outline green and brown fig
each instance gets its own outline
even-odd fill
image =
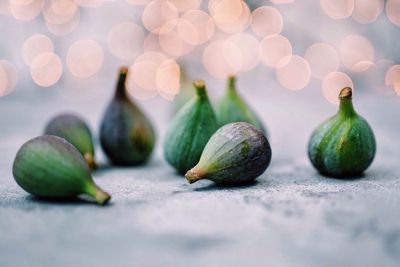
[[[217,118],[220,126],[222,126],[234,122],[246,122],[251,124],[255,126],[259,129],[265,134],[266,130],[263,124],[259,118],[251,109],[241,96],[238,93],[236,87],[236,76],[229,76],[227,82],[227,87],[224,95],[217,105],[216,110]]]
[[[91,169],[95,169],[96,167],[94,147],[92,135],[90,130],[85,121],[76,115],[70,114],[60,114],[52,119],[47,125],[44,132],[45,135],[52,135],[60,137],[65,139],[77,148],[83,156]]]
[[[94,182],[91,176],[90,170],[83,157],[79,151],[71,144],[64,139],[56,136],[44,135],[33,139],[25,143],[18,151],[13,166],[13,175],[18,185],[27,192],[37,197],[56,198],[69,198],[84,194],[91,196],[98,204],[103,205],[107,203],[110,199],[110,195],[98,187]]]
[[[376,150],[376,144],[374,134],[371,128],[365,119],[355,112],[352,102],[352,89],[348,87],[342,89],[339,96],[340,104],[338,113],[320,125],[313,133],[309,142],[308,149],[308,155],[313,165],[321,174],[333,177],[349,178],[361,175],[371,164],[374,158]]]
[[[210,138],[218,128],[217,120],[214,112],[208,97],[204,81],[200,80],[197,80],[193,82],[195,89],[195,96],[187,103],[180,110],[174,117],[165,136],[164,143],[164,155],[167,161],[179,172],[183,174],[193,167],[198,161],[205,146]]]
[[[155,142],[155,135],[153,127],[149,120],[133,101],[129,99],[126,90],[125,84],[129,69],[123,66],[120,70],[116,91],[113,99],[106,110],[101,124],[100,135],[101,146],[111,162],[116,165],[136,165],[144,163],[149,159],[153,150]]]
[[[191,184],[202,179],[207,179],[219,184],[239,184],[251,182],[265,172],[269,165],[271,160],[271,148],[267,139],[261,131],[253,125],[245,122],[236,122],[224,126],[217,131],[211,138],[207,144],[201,156],[199,163],[184,175]]]

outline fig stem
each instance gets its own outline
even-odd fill
[[[339,115],[346,117],[353,116],[356,114],[352,102],[352,90],[350,87],[346,87],[342,89],[339,95],[340,104],[339,109]]]
[[[94,158],[93,154],[88,152],[84,154],[84,158],[90,168],[91,169],[93,170],[97,168],[97,165],[94,159]]]
[[[201,179],[202,179],[201,175],[197,172],[196,171],[194,167],[193,169],[189,170],[185,175],[186,178],[189,183],[192,184],[200,180]]]
[[[111,198],[111,197],[108,193],[104,191],[95,184],[93,182],[91,185],[87,186],[86,193],[92,197],[93,197],[96,202],[101,205],[105,205]]]
[[[230,90],[235,90],[236,78],[236,76],[232,75],[231,74],[228,78],[227,85]]]
[[[116,94],[115,93],[116,98],[126,98],[126,88],[125,84],[128,73],[128,68],[126,67],[121,67],[119,71],[119,76],[117,85]]]
[[[194,86],[196,91],[196,95],[200,97],[207,96],[207,94],[204,80],[195,80],[193,83]]]

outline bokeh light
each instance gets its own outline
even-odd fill
[[[279,63],[286,63],[281,61],[284,58],[288,59],[291,54],[292,56],[292,46],[289,40],[285,37],[281,35],[271,35],[261,40],[259,49],[260,57],[264,64],[270,67],[276,68]]]
[[[361,72],[365,71],[373,64],[374,58],[374,48],[371,43],[368,39],[362,36],[358,35],[349,35],[342,40],[340,44],[339,51],[340,58],[343,65],[349,69],[356,72]]]
[[[44,53],[52,53],[54,50],[54,46],[52,41],[48,36],[41,34],[37,34],[30,37],[24,42],[22,50],[22,55],[25,63],[29,66],[30,66],[32,62],[39,54]]]
[[[264,37],[269,35],[278,34],[282,32],[283,26],[283,20],[282,16],[276,8],[265,6],[255,9],[252,13],[251,29],[254,33],[260,37]]]
[[[320,4],[322,9],[326,15],[333,19],[343,19],[348,17],[351,16],[354,9],[354,0],[320,0]]]
[[[387,71],[385,75],[385,85],[388,86],[398,87],[400,83],[400,65],[392,65]]]
[[[353,19],[360,23],[365,24],[370,23],[376,20],[377,18],[381,13],[383,9],[384,4],[383,0],[355,0],[354,10],[352,16]]]
[[[51,0],[53,1],[48,1],[42,11],[44,17],[47,22],[51,24],[65,24],[71,21],[79,10],[79,9],[75,2],[70,0]]]
[[[144,32],[142,28],[136,24],[132,22],[122,22],[112,28],[108,35],[107,39],[109,48],[112,54],[123,61],[132,63],[136,56],[141,53],[145,36]]]
[[[272,3],[277,4],[289,4],[295,2],[295,0],[270,0]]]
[[[6,15],[10,14],[10,5],[9,1],[0,1],[0,14]]]
[[[46,26],[49,31],[53,34],[56,35],[61,36],[69,34],[73,32],[78,28],[80,21],[80,12],[76,12],[72,18],[66,22],[61,24],[55,23],[50,22],[52,21],[46,21]]]
[[[90,77],[94,75],[99,71],[103,64],[104,57],[102,48],[96,41],[88,39],[83,39],[77,41],[71,45],[68,51],[67,56],[67,65],[71,73],[75,76],[81,78],[86,78]]]
[[[18,20],[26,21],[31,20],[32,20],[37,17],[40,13],[44,5],[44,0],[9,0],[10,5],[10,9],[12,16]],[[6,0],[1,0],[4,1]]]
[[[97,7],[102,5],[107,0],[74,0],[77,4],[83,7]]]
[[[13,64],[6,60],[0,60],[0,68],[2,73],[0,79],[0,96],[4,96],[9,94],[14,90],[17,83],[18,77],[17,70],[15,66]]]
[[[350,77],[346,74],[342,72],[336,72],[336,71],[328,74],[324,79],[322,83],[322,89],[325,99],[334,104],[338,105],[339,101],[338,97],[341,90],[345,87],[349,87],[353,89],[354,91],[354,86],[352,81]]]
[[[218,40],[211,43],[204,49],[203,54],[203,64],[207,72],[211,75],[217,78],[222,79],[226,79],[227,76],[237,74],[241,70],[243,62],[243,56],[241,52],[240,48],[230,41],[226,40]]]
[[[305,59],[301,57],[296,55],[292,55],[282,59],[285,63],[283,64],[279,63],[279,66],[276,71],[277,77],[280,84],[286,88],[290,90],[300,90],[307,86],[310,80],[311,76],[311,72],[310,67],[308,63]]]
[[[179,12],[185,12],[190,10],[194,10],[198,8],[199,8],[200,4],[201,4],[202,0],[167,0],[170,2],[176,7]]]
[[[181,36],[177,31],[173,30],[171,31],[166,32],[168,33],[160,34],[159,37],[159,42],[160,46],[164,52],[176,58],[181,56],[190,52],[192,48],[192,46],[184,41]]]
[[[143,51],[146,52],[152,51],[161,52],[162,50],[162,49],[159,42],[159,36],[158,34],[150,33],[145,37],[143,44]]]
[[[144,6],[151,2],[153,0],[127,0],[128,3],[135,6]]]
[[[155,0],[147,5],[144,10],[142,16],[142,21],[145,28],[151,32],[156,33],[163,34],[168,32],[172,30],[176,25],[178,18],[178,10],[173,4],[168,1],[162,0]]]
[[[32,62],[30,68],[31,66],[31,76],[34,82],[38,85],[42,87],[49,87],[53,85],[58,82],[61,77],[63,70],[63,66],[60,58],[56,54],[52,53],[42,53],[35,58]]]
[[[256,67],[260,60],[260,57],[258,52],[259,44],[258,40],[252,35],[248,33],[238,33],[240,34],[231,35],[233,36],[229,37],[228,41],[234,44],[240,49],[243,61],[241,65],[240,71],[248,71]]]
[[[312,74],[315,78],[321,79],[325,77],[329,73],[335,71],[339,68],[340,63],[338,54],[335,48],[329,44],[323,43],[315,43],[309,47],[306,51],[305,56],[304,56],[310,66]]]
[[[213,18],[216,25],[221,31],[228,33],[237,33],[242,32],[246,30],[250,23],[251,15],[250,9],[247,4],[243,1],[233,0],[215,0],[210,2],[209,6],[212,6],[210,13]]]
[[[400,0],[387,0],[386,7],[386,13],[390,21],[394,24],[398,26],[400,26]]]
[[[198,10],[192,10],[183,14],[177,23],[177,30],[182,39],[187,43],[193,45],[198,45],[202,44],[206,42],[214,35],[215,29],[215,25],[212,19],[206,12]]]
[[[160,95],[168,101],[172,101],[177,94],[179,93],[180,89],[180,67],[175,61],[170,59],[165,61],[161,64],[157,70],[156,77],[156,82],[158,91]]]

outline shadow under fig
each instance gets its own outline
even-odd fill
[[[256,180],[252,181],[243,183],[235,184],[218,184],[214,183],[201,187],[194,188],[193,191],[203,192],[208,191],[232,190],[231,189],[237,190],[246,189],[250,187],[255,186],[262,183],[259,181]]]
[[[71,197],[63,198],[41,197],[29,195],[25,197],[26,200],[33,203],[39,203],[51,205],[56,205],[73,206],[77,205],[81,206],[84,205],[95,206],[104,207],[111,206],[113,205],[111,201],[105,205],[103,206],[98,205],[96,202],[88,197],[81,195],[83,196]]]

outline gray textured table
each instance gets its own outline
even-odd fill
[[[29,196],[16,185],[11,175],[11,165],[16,151],[23,142],[40,133],[46,120],[58,110],[71,109],[82,112],[93,126],[98,125],[107,97],[103,97],[93,105],[83,105],[82,101],[70,101],[52,96],[45,103],[39,98],[12,97],[0,99],[0,267],[95,266],[228,266],[232,267],[275,266],[400,266],[400,150],[399,97],[374,94],[361,94],[356,101],[357,110],[365,116],[374,128],[378,141],[378,155],[364,178],[346,181],[325,178],[317,174],[308,162],[305,151],[309,135],[315,126],[337,109],[322,99],[318,90],[311,89],[296,93],[270,89],[261,91],[248,97],[266,122],[271,133],[273,160],[267,172],[252,186],[233,188],[219,188],[206,181],[191,185],[175,174],[162,158],[160,142],[152,161],[146,166],[135,168],[113,169],[105,167],[94,174],[96,181],[114,196],[110,205],[103,208],[87,202],[67,202],[55,203],[40,201]],[[168,116],[166,103],[160,100],[152,100],[143,104],[157,125],[159,138],[163,134]],[[246,79],[239,84],[244,87]],[[97,157],[104,162],[103,155]]]

